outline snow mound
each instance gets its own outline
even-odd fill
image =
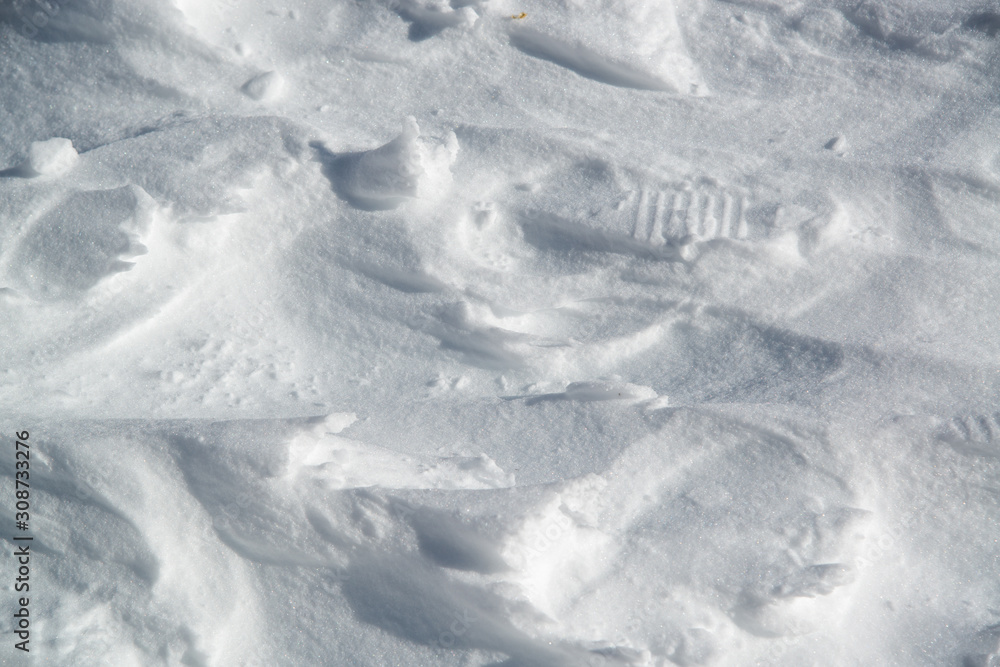
[[[373,150],[336,156],[330,162],[328,172],[338,193],[352,205],[365,210],[385,210],[395,208],[407,199],[414,198],[431,199],[442,193],[451,183],[450,167],[457,157],[458,142],[453,132],[441,143],[421,139],[419,127],[412,115],[404,121],[401,134],[387,144]]]
[[[447,28],[454,27],[462,29],[471,29],[479,19],[477,12],[470,6],[464,6],[455,8],[444,2],[418,2],[414,0],[400,0],[392,4],[403,19],[411,23],[409,34],[411,39],[417,41],[433,36]]]
[[[53,138],[46,141],[34,142],[30,146],[28,158],[25,166],[33,175],[46,176],[60,176],[69,172],[78,162],[79,157],[70,140],[63,138]]]
[[[280,96],[284,89],[285,84],[284,79],[278,72],[272,71],[267,71],[256,76],[247,81],[241,88],[244,94],[256,101],[270,101],[276,99]]]

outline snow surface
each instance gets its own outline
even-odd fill
[[[31,431],[31,654],[16,652],[7,613],[0,663],[46,665],[411,665],[537,667],[636,665],[994,667],[1000,663],[1000,65],[1000,6],[978,0],[474,0],[13,0],[0,4],[0,385],[4,609],[14,606],[14,431]]]
[[[46,175],[61,176],[71,170],[78,160],[78,154],[73,147],[70,140],[62,138],[54,138],[47,141],[33,142],[30,147],[25,171],[33,175]]]

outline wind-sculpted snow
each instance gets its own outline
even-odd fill
[[[374,211],[394,209],[408,198],[433,196],[446,188],[451,179],[449,168],[455,161],[459,146],[453,132],[442,143],[430,143],[420,137],[420,131],[414,118],[410,117],[404,121],[402,133],[387,144],[372,150],[341,154],[333,154],[321,144],[312,144],[324,165],[324,171],[339,196],[356,208]]]
[[[56,662],[80,664],[95,654],[87,629],[101,628],[115,650],[144,662],[156,655],[199,655],[205,665],[239,656],[251,631],[257,661],[291,650],[301,661],[332,653],[345,663],[363,661],[371,647],[406,641],[415,662],[483,652],[507,656],[510,665],[639,664],[665,659],[682,664],[708,664],[727,654],[738,660],[795,651],[863,599],[864,582],[896,568],[894,550],[934,535],[920,516],[894,519],[875,496],[845,489],[853,464],[816,465],[834,441],[801,423],[777,430],[703,410],[660,410],[645,434],[618,451],[607,468],[541,486],[520,486],[473,459],[434,461],[350,439],[356,416],[336,413],[325,419],[213,423],[202,421],[125,422],[103,426],[67,423],[38,445],[37,492],[48,499],[36,520],[51,527],[37,549],[49,580],[115,581],[126,570],[135,574],[117,605],[128,613],[111,618],[99,586],[65,597],[41,594],[51,607],[50,624],[64,638]],[[264,619],[274,602],[311,589],[318,628],[304,644],[288,635],[297,618]],[[962,501],[936,486],[932,502],[939,512]],[[102,545],[87,547],[87,525],[102,515]],[[200,581],[201,611],[192,616],[190,582]],[[334,639],[349,631],[375,644],[353,644]],[[82,549],[87,557],[63,565],[65,555]],[[114,455],[127,451],[145,461],[141,466]],[[89,619],[84,625],[69,624],[71,614]],[[830,647],[836,657],[850,654],[848,647]],[[962,552],[975,559],[975,545],[965,544]],[[61,523],[60,516],[75,516],[79,525]],[[143,629],[147,618],[156,618],[156,630]],[[67,473],[87,482],[65,484]],[[898,430],[882,446],[887,446],[906,432]]]
[[[418,0],[398,0],[390,4],[400,17],[409,22],[411,26],[408,33],[411,40],[418,41],[432,37],[447,28],[471,28],[479,18],[477,13],[473,7],[457,1],[452,5],[436,2],[423,3]]]
[[[580,75],[609,85],[634,89],[700,94],[707,92],[695,64],[691,61],[684,44],[684,37],[678,25],[674,2],[610,2],[586,1],[574,3],[545,2],[532,7],[531,20],[523,25],[517,21],[511,28],[511,44],[528,55],[543,59],[573,71]]]
[[[997,19],[989,7],[969,1],[775,1],[341,1],[50,0],[0,6],[0,440],[11,453],[14,433],[31,430],[31,654],[40,665],[410,665],[535,667],[791,665],[993,665],[998,659],[997,525],[1000,470],[1000,236],[1000,125],[995,117]],[[15,504],[0,504],[6,540],[26,531]],[[1,485],[12,490],[24,466],[0,456]],[[13,573],[15,546],[0,557]]]
[[[652,76],[606,59],[580,46],[562,43],[544,34],[525,29],[512,33],[511,44],[526,54],[540,58],[569,69],[585,77],[614,86],[647,90],[673,90],[673,86]]]
[[[10,261],[10,271],[16,287],[39,296],[59,296],[81,292],[92,287],[104,276],[131,268],[133,264],[123,260],[146,253],[146,248],[139,240],[149,227],[151,203],[147,194],[139,188],[132,189],[127,186],[118,189],[76,192],[71,194],[41,216],[20,238]]]

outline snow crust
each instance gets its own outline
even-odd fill
[[[3,572],[15,571],[14,432],[31,431],[31,654],[14,650],[8,613],[0,663],[48,665],[414,665],[522,667],[875,665],[993,667],[1000,663],[1000,124],[996,101],[1000,12],[972,0],[450,0],[173,0],[19,0],[0,4],[0,387]],[[5,609],[16,597],[10,576],[2,581]]]

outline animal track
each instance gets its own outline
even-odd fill
[[[497,212],[494,202],[487,201],[477,202],[473,209],[473,218],[477,227],[481,229],[490,225],[497,219]]]

